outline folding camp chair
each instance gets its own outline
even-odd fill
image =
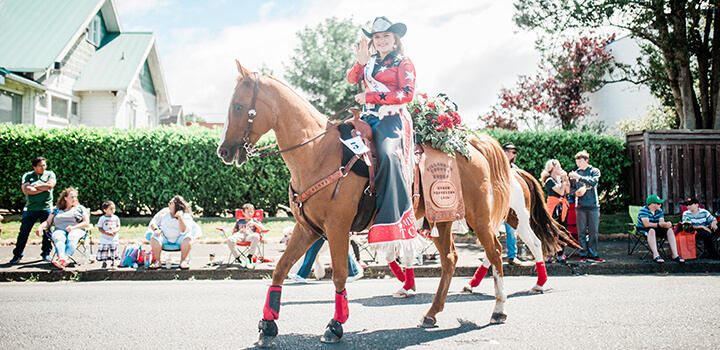
[[[177,241],[179,242],[173,243],[166,243],[162,245],[162,251],[169,252],[181,252],[181,242]],[[202,232],[201,228],[197,222],[194,222],[191,228],[192,236],[194,240],[202,236]],[[146,241],[151,242],[153,231],[148,230],[145,235]],[[192,253],[192,248],[186,258],[189,263]],[[172,262],[172,259],[168,256],[166,258],[166,262]]]
[[[631,255],[642,247],[647,250],[645,254],[641,256],[641,260],[645,258],[651,251],[649,244],[645,235],[637,232],[637,227],[638,216],[641,206],[629,206],[628,211],[631,221],[628,228],[628,255]],[[665,259],[669,259],[663,247],[666,241],[666,238],[656,236],[658,253]]]
[[[571,235],[572,239],[579,244],[579,237],[576,219],[575,202],[569,204],[567,215],[567,230]],[[566,256],[566,258],[569,258],[577,252],[579,252],[579,249],[568,246],[569,252]]]
[[[260,242],[259,240],[258,250],[256,254],[257,262],[271,262],[271,259],[265,258],[264,241],[264,234],[270,231],[267,228],[266,230],[259,232],[260,236]],[[238,241],[235,248],[238,249],[241,256],[247,258],[251,243],[252,242],[244,241]],[[256,209],[252,217],[262,223],[264,216],[264,211],[261,209]],[[217,229],[226,240],[231,236],[227,232],[227,227],[217,228]],[[235,219],[238,220],[245,217],[242,209],[236,209],[235,214]],[[227,264],[230,265],[234,262],[234,256],[229,253]]]
[[[88,264],[95,262],[95,257],[92,250],[92,229],[94,228],[92,224],[90,224],[86,227],[84,236],[79,239],[78,242],[77,248],[73,254],[74,255],[76,251],[82,255],[83,259],[83,263]],[[53,249],[52,250],[51,261],[53,261],[57,255],[57,248],[54,241],[52,239],[52,233],[54,230],[54,226],[50,227],[51,228],[47,228],[42,232],[50,241],[52,245]],[[67,257],[69,257],[71,261],[77,265],[81,265],[72,255]]]
[[[351,239],[357,243],[360,251],[361,259],[363,251],[370,256],[370,260],[363,260],[368,262],[378,263],[377,258],[377,250],[373,247],[369,245],[368,240],[368,232],[369,231],[365,230],[360,232],[352,232]]]
[[[677,223],[675,227],[675,232],[676,234],[681,231],[682,223],[682,217],[684,213],[688,209],[686,205],[680,205],[680,218],[681,216],[680,222]],[[697,245],[696,248],[697,253],[698,251],[696,258],[699,259],[705,254],[707,253],[707,249],[708,248],[703,245],[703,249],[697,249]],[[705,205],[699,204],[699,208],[701,209],[705,209]],[[713,242],[715,245],[718,240],[718,238],[715,236]],[[696,240],[696,245],[698,242],[698,240]]]

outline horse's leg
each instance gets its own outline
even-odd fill
[[[273,344],[273,339],[277,336],[278,332],[277,326],[275,320],[279,318],[279,313],[282,285],[291,267],[308,249],[310,245],[320,238],[315,234],[298,224],[296,226],[285,250],[278,262],[274,270],[272,283],[268,290],[266,301],[263,311],[263,317],[259,324],[260,333],[258,343],[259,347],[271,347]]]
[[[490,260],[485,257],[482,262],[481,266],[477,269],[468,284],[464,285],[461,292],[468,293],[473,293],[473,288],[477,287],[486,275],[489,267],[491,266]]]
[[[526,194],[522,187],[515,177],[513,177],[513,190],[511,202],[511,207],[516,213],[518,220],[518,227],[516,231],[517,235],[522,239],[531,251],[534,257],[537,271],[537,283],[530,291],[540,293],[544,291],[543,286],[547,280],[547,274],[543,257],[541,243],[539,239],[532,230],[530,226],[530,213],[526,206],[527,202],[525,196],[529,194],[529,189]]]
[[[345,234],[338,234],[328,239],[333,267],[332,279],[335,286],[335,311],[334,316],[329,322],[323,335],[320,340],[325,343],[334,343],[339,342],[343,334],[342,324],[346,322],[349,316],[349,311],[347,297],[347,292],[345,286],[348,275],[348,254],[349,236],[346,232]]]
[[[433,237],[434,243],[439,252],[442,269],[441,277],[435,297],[431,306],[424,316],[419,326],[424,328],[435,327],[437,320],[436,315],[443,310],[452,277],[454,273],[458,257],[452,237],[451,229],[452,223],[450,222],[437,223],[439,237]]]
[[[507,295],[504,286],[502,262],[502,246],[493,228],[486,224],[482,226],[478,224],[479,229],[475,232],[481,244],[485,249],[486,259],[493,266],[493,275],[495,290],[495,297],[496,303],[491,318],[491,323],[499,323],[504,322],[507,316],[504,310],[504,306],[507,299]],[[484,260],[483,265],[487,265]]]

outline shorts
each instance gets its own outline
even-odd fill
[[[185,239],[185,238],[189,237],[191,244],[194,240],[194,239],[191,232],[190,231],[180,235],[174,242],[170,242],[164,234],[159,235],[161,236],[156,236],[155,234],[151,234],[151,239],[155,239],[159,241],[162,245],[169,244],[181,244]]]
[[[637,231],[638,234],[642,234],[646,236],[648,235],[648,231],[652,229],[655,230],[656,236],[657,237],[663,238],[667,238],[667,233],[668,229],[667,228],[659,227],[648,228],[642,227],[636,227]]]

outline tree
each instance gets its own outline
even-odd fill
[[[705,128],[720,129],[720,55],[720,37],[714,34],[720,26],[720,16],[717,12],[718,0],[595,0],[577,1],[555,0],[518,0],[515,4],[514,22],[522,29],[542,29],[549,35],[544,38],[546,43],[564,33],[587,27],[596,28],[608,26],[627,31],[634,37],[647,42],[646,52],[656,51],[661,61],[644,61],[640,69],[628,72],[626,79],[650,86],[653,92],[661,96],[662,91],[669,91],[682,128],[690,129]]]
[[[479,118],[487,125],[510,128],[514,125],[507,121],[524,121],[528,126],[538,128],[554,120],[563,130],[571,130],[577,128],[581,120],[589,114],[590,108],[586,106],[587,99],[586,93],[595,91],[605,83],[603,76],[614,68],[611,54],[606,49],[606,45],[614,39],[614,34],[606,37],[592,37],[584,36],[575,40],[563,42],[560,49],[554,53],[545,52],[545,56],[539,66],[540,72],[534,77],[520,76],[515,89],[501,89],[499,104],[489,113]]]
[[[206,120],[195,113],[193,112],[189,112],[191,113],[185,114],[185,118],[186,122],[195,123],[204,123],[207,121]]]
[[[297,33],[301,44],[294,50],[295,56],[291,57],[289,66],[285,65],[286,71],[285,78],[295,87],[306,93],[310,102],[322,112],[330,117],[353,101],[353,97],[357,92],[357,87],[348,83],[346,79],[347,72],[352,66],[355,61],[355,52],[352,48],[358,37],[361,28],[355,25],[349,20],[341,20],[333,17],[326,20],[313,29],[308,27]]]

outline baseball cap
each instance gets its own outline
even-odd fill
[[[684,202],[683,204],[687,206],[694,204],[699,204],[699,201],[694,197],[687,197]]]
[[[653,195],[648,196],[646,202],[647,205],[655,203],[657,204],[661,204],[665,202],[665,200],[660,198],[656,195],[653,194]]]

